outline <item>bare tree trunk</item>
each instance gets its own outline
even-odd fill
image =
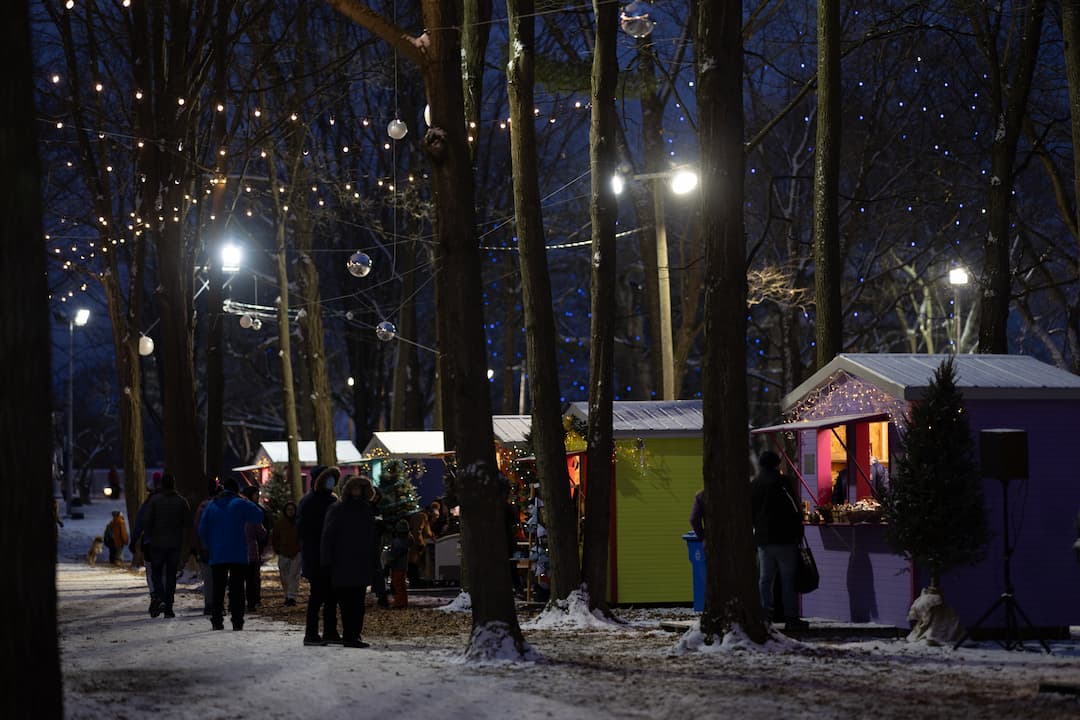
[[[700,628],[709,637],[722,635],[738,624],[754,642],[764,642],[766,630],[757,591],[750,512],[746,354],[746,257],[743,219],[744,153],[744,124],[742,103],[730,100],[742,97],[743,56],[741,0],[718,0],[700,3],[696,50],[699,139],[702,163],[702,215],[706,254],[705,347],[703,374],[704,454],[703,465],[707,531],[705,541],[707,572],[706,597]]]
[[[278,287],[281,292],[277,303],[278,327],[286,437],[288,446],[288,480],[293,493],[293,499],[298,500],[303,495],[298,446],[298,427],[292,366],[289,312],[289,286],[287,266],[285,223],[283,213],[278,215],[275,225],[275,247]]]
[[[979,341],[978,351],[984,353],[1008,353],[1007,327],[1011,292],[1012,275],[1009,251],[1011,204],[1017,146],[1026,109],[1039,48],[1046,4],[1045,0],[1033,0],[1024,7],[1016,9],[1023,15],[1022,26],[1016,47],[1018,57],[1001,56],[998,49],[998,25],[988,13],[995,11],[980,3],[969,3],[966,8],[974,31],[988,65],[990,109],[995,126],[994,140],[991,149],[991,168],[988,201],[989,206],[986,236],[984,240],[984,273],[981,285]]]
[[[0,184],[0,309],[5,319],[0,326],[0,353],[5,366],[0,378],[0,444],[11,479],[0,512],[0,543],[17,563],[0,597],[0,615],[4,618],[0,649],[8,668],[0,677],[0,717],[63,718],[63,692],[58,644],[55,576],[57,529],[52,517],[51,438],[50,396],[51,350],[46,260],[40,240],[43,236],[33,90],[34,64],[30,41],[29,4],[20,0],[7,6],[0,53],[5,71],[0,93],[4,108],[17,108],[0,129],[0,160],[6,170]]]
[[[490,35],[493,0],[462,0],[462,71],[464,95],[464,109],[467,128],[480,127],[483,101],[483,79],[485,72],[485,57]],[[472,143],[470,150],[474,155],[480,143]]]
[[[1068,87],[1073,153],[1074,192],[1073,197],[1074,227],[1074,241],[1080,243],[1080,150],[1080,79],[1080,4],[1072,0],[1066,0],[1062,5],[1062,29],[1064,44],[1064,53]],[[1070,369],[1074,372],[1080,371],[1080,340],[1077,335],[1080,331],[1080,309],[1075,301],[1068,306],[1067,340],[1072,356]],[[1080,258],[1075,271],[1080,274]]]
[[[583,545],[582,575],[589,594],[590,606],[606,609],[611,490],[614,477],[613,416],[615,277],[616,260],[615,239],[616,200],[611,180],[616,168],[615,99],[618,70],[616,51],[619,8],[616,4],[594,0],[593,5],[596,27],[593,52],[590,139],[592,246],[590,378],[586,481],[586,504]]]
[[[839,0],[819,0],[817,8],[818,68],[818,100],[815,155],[813,243],[816,309],[815,326],[817,367],[823,367],[843,349],[843,321],[841,305],[841,282],[843,270],[840,246],[838,205],[841,109],[840,44]]]
[[[639,245],[643,267],[643,283],[645,292],[649,333],[649,356],[652,382],[651,387],[654,397],[662,397],[663,369],[658,266],[657,261],[657,226],[655,194],[664,191],[655,181],[647,184],[647,193],[634,193],[635,199],[641,198],[636,207],[639,223],[643,228]],[[663,121],[664,107],[656,87],[653,39],[651,35],[637,40],[638,74],[642,86],[640,102],[643,144],[646,172],[650,173],[664,171],[665,155],[663,144]]]
[[[563,600],[581,584],[581,573],[578,559],[577,514],[571,498],[565,451],[556,356],[556,336],[536,159],[536,137],[533,113],[534,104],[535,16],[533,0],[506,0],[511,52],[506,70],[511,133],[511,155],[513,167],[513,187],[518,243],[530,391],[533,399],[532,436],[549,540],[552,573],[551,600]]]

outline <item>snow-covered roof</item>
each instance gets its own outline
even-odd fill
[[[492,419],[494,436],[495,440],[502,444],[524,444],[531,429],[531,415],[495,415]]]
[[[365,447],[363,455],[367,458],[380,457],[416,458],[431,457],[444,457],[447,453],[444,447],[444,436],[442,431],[381,431],[374,433],[371,439]]]
[[[635,437],[682,436],[700,435],[703,428],[702,400],[675,400],[673,401],[617,401],[613,403],[613,433],[615,438]],[[583,420],[588,419],[588,402],[574,402],[569,406],[568,414]]]
[[[288,444],[285,440],[260,443],[254,462],[254,465],[279,464],[288,462]],[[349,465],[358,463],[362,461],[361,454],[351,441],[343,440],[337,440],[336,446],[337,465]],[[305,466],[314,465],[318,463],[316,441],[298,441],[300,464]]]
[[[1019,355],[960,354],[955,356],[958,388],[967,399],[1080,399],[1080,377],[1028,356]],[[837,372],[842,371],[879,388],[883,391],[903,400],[916,400],[922,397],[936,370],[949,355],[870,353],[866,354],[841,354],[784,397],[782,404],[785,412]]]

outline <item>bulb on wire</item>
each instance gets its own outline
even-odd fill
[[[641,0],[636,0],[623,7],[620,16],[620,27],[627,34],[635,38],[641,38],[646,37],[652,33],[655,23],[649,16],[649,4]]]
[[[372,260],[368,254],[358,251],[351,255],[347,263],[347,270],[355,277],[362,278],[368,275],[372,269]]]
[[[387,133],[393,140],[401,140],[408,134],[408,128],[405,122],[398,118],[394,118],[387,126]]]
[[[396,337],[396,328],[394,324],[388,321],[383,321],[378,324],[376,328],[376,335],[379,340],[384,342],[388,342],[392,340]]]
[[[154,350],[154,342],[151,337],[144,335],[139,338],[138,349],[139,356],[148,356],[152,354]]]
[[[251,323],[251,329],[256,331],[260,330],[262,326],[262,322],[260,318],[254,316]]]

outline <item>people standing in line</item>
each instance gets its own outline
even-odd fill
[[[145,514],[150,502],[158,490],[162,475],[160,471],[155,471],[147,485],[148,495],[137,511],[132,528],[129,547],[134,559],[141,553],[149,595],[152,601],[155,594],[151,564],[151,552],[148,535],[144,532],[145,524]]]
[[[207,487],[208,497],[201,502],[195,511],[193,519],[194,535],[194,550],[198,561],[204,604],[203,615],[212,615],[213,585],[213,575],[211,566],[209,562],[209,549],[203,542],[198,532],[198,528],[203,514],[207,506],[219,492],[221,488],[216,479],[207,477]]]
[[[261,603],[261,568],[263,560],[262,553],[267,541],[268,534],[265,524],[265,518],[259,523],[248,523],[245,527],[245,536],[247,541],[248,561],[248,573],[246,581],[246,606],[248,610],[255,610]],[[241,490],[242,497],[258,505],[259,488],[255,485],[247,485]]]
[[[179,557],[190,509],[186,500],[175,491],[175,478],[167,473],[162,476],[160,489],[148,504],[144,521],[144,533],[148,537],[151,551],[151,569],[154,591],[149,610],[151,617],[156,617],[163,611],[166,618],[176,617],[173,608]]]
[[[245,523],[262,523],[263,510],[257,505],[240,496],[238,479],[230,476],[225,478],[222,492],[209,503],[202,514],[198,528],[201,541],[209,550],[209,560],[213,575],[213,593],[211,621],[214,630],[224,630],[224,599],[227,587],[233,631],[243,630],[245,603],[245,580],[247,576],[248,554]]]
[[[771,617],[774,613],[773,602],[774,581],[780,577],[785,629],[804,629],[808,624],[799,617],[795,581],[799,558],[798,546],[803,536],[802,514],[795,496],[791,480],[779,472],[780,457],[772,451],[764,451],[759,458],[759,473],[751,483],[753,524],[759,567],[759,590],[762,606]]]
[[[407,598],[406,580],[410,542],[410,532],[409,525],[405,518],[397,521],[394,531],[394,536],[391,542],[390,557],[391,587],[393,595],[392,608],[403,608],[407,606]]]
[[[285,597],[284,606],[295,606],[298,593],[301,568],[300,541],[297,519],[297,504],[289,500],[285,505],[270,534],[270,545],[276,555],[280,581]]]
[[[114,565],[122,564],[123,549],[129,542],[128,534],[122,512],[118,510],[113,510],[111,520],[107,525],[103,537],[104,543],[109,552],[109,562]]]
[[[353,475],[347,478],[343,485],[340,499],[329,507],[325,517],[320,546],[320,563],[327,571],[341,611],[342,627],[342,643],[345,647],[358,648],[369,647],[361,638],[365,609],[366,588],[371,582],[373,548],[375,544],[375,514],[373,486],[370,478]]]
[[[327,510],[336,501],[332,491],[340,477],[340,469],[334,466],[317,466],[311,472],[311,489],[300,501],[298,508],[298,524],[301,543],[302,575],[308,579],[310,588],[306,617],[304,645],[324,645],[330,642],[341,642],[341,637],[337,631],[337,605],[330,576],[321,563],[320,544]],[[321,611],[323,618],[323,635],[319,635],[319,617]]]
[[[428,512],[421,510],[409,515],[408,522],[410,529],[410,548],[408,558],[408,579],[415,587],[419,581],[421,567],[426,568],[429,550],[428,543],[434,541],[434,535],[430,525]]]

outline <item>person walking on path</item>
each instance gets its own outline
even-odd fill
[[[236,478],[228,477],[223,481],[224,490],[208,504],[201,517],[198,530],[201,542],[209,549],[209,560],[213,575],[213,593],[211,621],[214,630],[224,630],[224,598],[227,587],[229,595],[229,604],[233,631],[243,630],[244,618],[244,586],[247,573],[247,542],[245,532],[245,523],[262,523],[263,511],[260,507],[238,495],[239,484]]]
[[[150,501],[146,510],[144,532],[148,538],[151,551],[151,569],[154,592],[149,611],[151,617],[156,617],[163,609],[165,618],[175,618],[173,607],[179,557],[190,509],[186,500],[175,491],[175,477],[168,473],[162,476],[160,491]]]
[[[340,469],[334,466],[317,466],[311,473],[312,482],[310,491],[301,500],[298,507],[298,524],[301,543],[302,575],[309,580],[310,590],[306,614],[304,645],[324,645],[330,642],[340,642],[340,636],[337,631],[337,606],[329,573],[322,565],[320,547],[326,512],[335,501],[332,490],[340,478]],[[323,616],[323,636],[318,635],[320,610]]]
[[[205,509],[221,489],[216,479],[207,478],[207,484],[208,497],[201,502],[195,511],[193,519],[194,535],[194,549],[198,562],[204,602],[203,614],[208,616],[212,614],[213,583],[212,569],[209,563],[209,549],[202,541],[198,532],[198,528]]]
[[[375,539],[375,509],[372,503],[374,495],[370,478],[353,475],[346,479],[342,489],[341,499],[327,510],[320,546],[321,564],[329,573],[333,590],[341,609],[343,646],[354,648],[369,647],[361,638],[365,608],[366,590],[371,581],[373,565],[371,561]]]
[[[799,618],[795,580],[799,559],[798,546],[803,536],[802,515],[793,493],[791,480],[779,472],[780,457],[772,451],[765,451],[759,458],[760,471],[751,484],[753,523],[759,566],[759,589],[762,606],[769,615],[773,614],[773,585],[778,574],[780,578],[785,628],[789,630],[807,628],[807,622]]]
[[[103,538],[105,545],[109,552],[109,562],[114,565],[118,565],[122,563],[123,548],[127,545],[129,538],[122,512],[114,509],[110,522],[106,526]]]
[[[248,574],[246,580],[246,606],[248,610],[255,610],[261,603],[261,568],[263,560],[262,554],[268,539],[268,534],[265,524],[265,515],[261,523],[248,523],[245,527],[245,536],[247,541],[248,561]],[[242,489],[241,494],[250,501],[258,505],[259,490],[258,486],[248,485]]]
[[[151,554],[148,535],[144,532],[146,511],[151,500],[159,490],[159,486],[162,476],[161,472],[155,471],[147,485],[148,495],[137,511],[132,525],[129,548],[134,560],[141,555],[149,594],[152,600],[155,592],[152,579]]]
[[[295,606],[298,593],[301,567],[299,530],[297,524],[297,504],[289,500],[284,506],[281,517],[275,522],[270,534],[270,545],[277,557],[280,581],[285,597],[284,606]]]

